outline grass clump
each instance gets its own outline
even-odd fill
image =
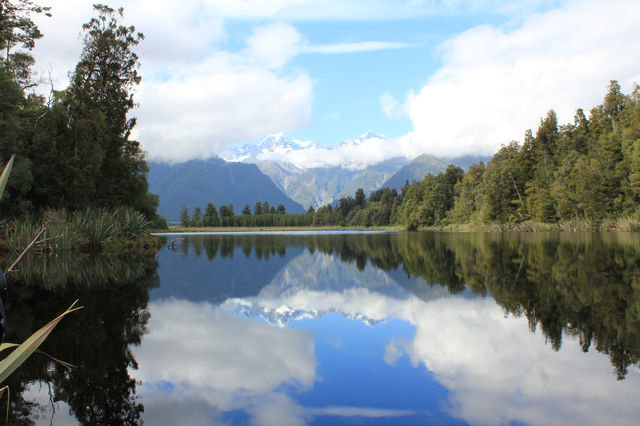
[[[142,213],[127,207],[115,208],[117,209],[92,208],[71,212],[64,210],[47,210],[40,215],[5,223],[0,233],[5,247],[11,251],[18,252],[28,246],[32,239],[44,228],[43,234],[35,246],[35,251],[46,252],[61,250],[89,250],[110,248],[151,247],[157,245],[156,239],[150,235],[150,224]]]

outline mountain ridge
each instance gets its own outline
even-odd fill
[[[221,205],[233,204],[236,215],[247,203],[252,207],[258,201],[267,201],[274,206],[280,204],[284,205],[288,213],[301,213],[305,211],[301,205],[292,200],[277,187],[270,178],[261,172],[255,164],[226,162],[218,157],[206,160],[192,160],[184,163],[172,164],[148,162],[149,170],[148,178],[150,192],[160,195],[160,203],[157,211],[170,222],[178,222],[182,205],[186,205],[190,212],[197,205],[204,211],[208,202],[213,202],[218,209]]]

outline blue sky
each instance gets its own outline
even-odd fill
[[[634,54],[640,44],[640,2],[629,0],[520,1],[356,0],[347,1],[273,0],[184,0],[180,2],[131,0],[106,2],[113,7],[125,7],[125,23],[134,25],[147,36],[139,47],[143,80],[136,92],[138,125],[135,135],[152,159],[174,161],[209,157],[233,145],[258,142],[270,134],[284,132],[292,138],[330,146],[372,130],[393,140],[380,154],[381,144],[363,147],[357,156],[374,162],[393,153],[412,157],[424,153],[446,156],[493,153],[502,144],[521,139],[526,128],[534,128],[550,108],[556,110],[562,123],[571,121],[576,108],[588,109],[600,103],[610,79],[618,79],[627,93],[640,78],[640,55]],[[80,53],[80,25],[92,17],[91,1],[70,0],[52,4],[53,18],[37,18],[44,36],[35,51],[39,71],[51,71],[56,89],[64,87]]]

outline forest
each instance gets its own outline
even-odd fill
[[[438,227],[466,226],[497,230],[600,229],[640,230],[640,87],[636,84],[630,95],[622,93],[618,81],[611,80],[602,104],[592,108],[587,117],[581,108],[576,111],[573,123],[559,124],[555,112],[550,110],[540,122],[535,134],[530,130],[525,131],[523,144],[513,141],[502,146],[486,165],[481,162],[472,164],[467,171],[452,165],[438,175],[428,175],[420,182],[407,183],[400,192],[386,188],[373,192],[367,196],[361,188],[351,197],[340,198],[339,202],[308,211],[305,215],[288,215],[283,211],[266,213],[256,204],[253,213],[247,204],[239,217],[235,216],[232,209],[225,208],[225,219],[218,219],[216,208],[208,210],[214,215],[214,226],[381,226],[398,225],[410,230]],[[199,216],[191,218],[183,207],[182,226],[202,226]]]
[[[129,138],[137,120],[128,115],[135,104],[132,91],[140,81],[138,57],[134,50],[144,36],[132,27],[119,24],[124,10],[101,5],[94,5],[95,16],[82,26],[82,52],[66,90],[55,90],[50,75],[48,83],[31,71],[35,61],[31,53],[38,39],[44,37],[31,17],[40,14],[51,15],[50,9],[26,0],[13,1],[0,0],[0,101],[0,162],[4,165],[14,153],[15,160],[0,208],[2,219],[12,218],[39,217],[48,210],[73,211],[88,209],[132,208],[149,220],[157,220],[158,197],[149,193],[146,175],[148,168],[139,142]],[[42,95],[43,87],[48,87],[48,94]]]

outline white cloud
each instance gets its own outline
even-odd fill
[[[408,43],[376,41],[362,41],[364,42],[340,43],[308,46],[302,51],[305,53],[336,54],[341,54],[363,52],[368,52],[381,50],[400,49],[408,48],[414,46]]]
[[[195,303],[183,300],[170,299],[150,303],[149,309],[152,315],[148,325],[151,332],[144,340],[144,344],[135,350],[136,359],[140,360],[140,369],[133,374],[148,384],[166,381],[183,387],[186,393],[198,388],[229,392],[247,392],[255,394],[268,393],[283,383],[290,383],[305,387],[313,384],[315,380],[315,358],[313,336],[307,331],[274,328],[261,323],[231,316],[217,310],[210,303]]]
[[[184,0],[177,9],[174,2],[164,1],[154,2],[153,6],[142,0],[136,0],[126,5],[124,24],[135,23],[136,29],[146,35],[136,50],[140,56],[142,81],[134,97],[139,106],[133,113],[139,120],[133,136],[139,140],[151,159],[176,162],[211,157],[214,149],[242,141],[251,140],[282,129],[291,130],[306,126],[311,117],[312,79],[303,71],[275,72],[270,69],[282,66],[296,53],[301,37],[293,27],[282,24],[259,27],[247,39],[247,49],[233,54],[220,49],[219,44],[226,37],[221,19],[208,12],[205,4],[198,0]],[[68,73],[73,70],[81,52],[80,27],[94,15],[90,3],[79,0],[69,0],[53,6],[53,18],[37,17],[37,22],[45,36],[38,44],[34,53],[37,59],[37,69],[44,72],[53,67],[54,87],[59,90],[68,86]],[[119,2],[110,1],[111,7],[120,7]]]
[[[293,26],[281,23],[275,23],[255,28],[253,34],[248,38],[247,47],[247,52],[248,56],[254,59],[268,68],[278,68],[285,64],[293,57],[299,53],[300,46],[303,42],[303,37]]]
[[[350,140],[332,147],[326,147],[315,144],[308,148],[283,152],[272,151],[260,153],[256,157],[258,161],[270,160],[292,164],[302,169],[321,167],[332,167],[341,166],[346,168],[359,170],[391,158],[404,156],[411,159],[416,156],[409,146],[402,140],[392,140],[380,135],[364,135],[358,139]]]
[[[387,117],[391,118],[397,116],[399,113],[400,108],[400,104],[396,98],[392,94],[385,92],[379,99],[381,108]]]
[[[155,2],[152,8],[142,0],[136,0],[126,5],[124,24],[135,23],[137,29],[145,34],[145,38],[136,49],[140,57],[142,81],[134,97],[139,106],[133,113],[139,118],[132,137],[139,140],[151,160],[177,162],[209,157],[227,145],[262,137],[272,132],[302,128],[310,124],[313,93],[313,81],[306,71],[282,68],[295,56],[302,53],[340,53],[401,47],[400,43],[370,42],[330,45],[310,45],[293,26],[283,23],[271,23],[255,27],[246,40],[246,48],[237,52],[223,51],[219,45],[226,37],[222,19],[201,0],[185,0],[177,9],[174,3],[166,1]],[[68,83],[68,75],[78,61],[81,49],[81,25],[94,15],[90,4],[79,0],[71,0],[54,6],[52,18],[38,17],[37,22],[45,36],[38,44],[35,53],[39,70],[43,72],[51,68],[55,89],[63,89]],[[109,2],[115,8],[118,2]]]
[[[351,407],[339,406],[332,406],[328,407],[309,408],[305,411],[310,414],[316,416],[329,416],[352,417],[376,418],[389,417],[399,417],[413,415],[417,413],[416,411],[408,410],[385,409],[377,408]]]
[[[273,281],[257,298],[248,300],[258,311],[289,310],[322,313],[335,312],[349,318],[382,321],[393,318],[404,320],[417,327],[414,337],[390,340],[386,347],[383,360],[391,366],[406,352],[415,366],[424,365],[450,393],[448,409],[452,415],[474,424],[496,425],[517,422],[534,425],[635,424],[640,413],[637,402],[640,386],[640,370],[635,366],[630,368],[625,381],[617,381],[608,357],[594,349],[583,354],[577,337],[564,333],[562,350],[554,352],[541,332],[531,333],[526,317],[505,316],[503,309],[491,299],[483,298],[443,297],[427,302],[414,297],[399,299],[365,288],[357,288],[340,291],[311,290],[304,285],[294,288],[288,287],[286,292],[273,292],[271,286],[279,287],[279,281]],[[357,412],[347,408],[341,411],[344,415]],[[325,275],[312,268],[309,274]],[[274,293],[270,298],[262,294]]]
[[[498,28],[487,25],[474,28],[442,44],[444,64],[420,91],[406,100],[415,131],[405,139],[405,144],[415,150],[438,155],[462,155],[472,153],[494,153],[500,145],[513,140],[521,140],[526,129],[534,128],[550,108],[558,113],[560,122],[571,122],[575,110],[580,107],[587,109],[601,103],[609,80],[616,79],[628,90],[632,82],[640,80],[640,56],[632,54],[640,42],[640,27],[637,23],[640,12],[640,3],[626,0],[604,2],[588,0],[568,3],[561,8],[530,16],[516,29]]]
[[[266,69],[250,65],[238,64],[236,56],[223,53],[219,53],[198,66],[175,69],[168,80],[146,80],[141,84],[137,99],[142,106],[139,111],[139,123],[136,136],[153,159],[179,162],[199,157],[204,158],[212,156],[214,150],[239,141],[253,139],[283,128],[290,129],[303,126],[309,121],[311,113],[312,83],[308,75],[302,73],[281,77]]]
[[[136,49],[147,70],[153,72],[176,63],[190,63],[199,61],[204,54],[212,53],[216,42],[224,39],[222,22],[219,18],[202,13],[202,2],[198,0],[185,0],[180,2],[180,7],[176,7],[174,2],[166,0],[154,1],[152,7],[145,0],[133,0],[124,5],[124,25],[135,25],[136,30],[145,34],[145,39]],[[66,0],[51,5],[53,17],[49,18],[42,15],[33,16],[44,37],[37,41],[34,54],[37,59],[36,70],[42,73],[52,68],[55,79],[55,89],[63,89],[68,83],[67,74],[74,69],[80,55],[82,47],[81,38],[82,24],[88,22],[94,15],[92,3],[82,0]],[[102,1],[114,8],[122,6],[121,1]]]

